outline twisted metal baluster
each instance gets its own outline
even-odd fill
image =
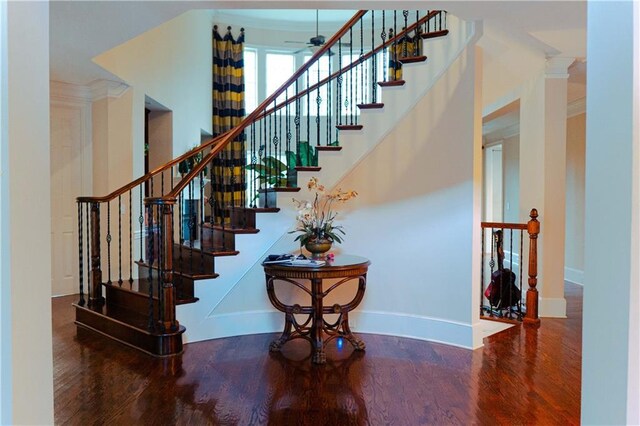
[[[118,265],[119,277],[118,282],[121,287],[123,281],[122,278],[122,216],[121,209],[122,211],[121,198],[121,194],[118,197]]]
[[[480,296],[480,311],[482,314],[483,306],[484,291],[485,275],[485,268],[484,264],[485,256],[485,228],[481,228],[481,284],[480,289],[481,293]]]
[[[354,125],[354,119],[353,114],[354,116],[353,106],[350,107],[349,104],[354,104],[353,91],[353,79],[354,69],[353,67],[349,69],[350,81],[349,85],[350,91],[349,98],[345,100],[345,105],[348,109],[350,116],[350,125]],[[349,61],[350,65],[353,61],[353,47],[352,26],[349,29],[349,50],[350,54]]]
[[[133,281],[132,275],[133,255],[133,240],[132,217],[132,190],[129,190],[129,206],[128,210],[129,228],[129,283],[131,284]]]
[[[382,52],[383,70],[383,82],[389,81],[387,80],[388,72],[387,74],[388,60],[388,49],[389,48],[385,47]],[[385,30],[386,24],[386,13],[384,9],[382,12],[382,30],[380,35],[381,37],[383,47],[386,42],[386,37],[387,35]]]
[[[90,247],[92,236],[91,229],[89,225],[89,203],[85,203],[85,219],[87,234],[86,256],[87,262],[87,296],[90,304],[91,299],[92,295],[91,288],[91,266]]]
[[[399,68],[398,59],[398,40],[394,38],[393,47],[393,53],[394,59],[393,64],[394,62],[393,71],[394,75],[393,80],[397,80],[398,78],[397,68]],[[398,11],[394,10],[394,20],[393,35],[396,37],[398,33],[397,28],[397,12]]]
[[[309,90],[310,84],[310,69],[306,69],[306,88],[305,93],[307,104],[307,142],[309,146],[311,146],[310,133],[310,121],[311,111],[310,100],[311,94]]]
[[[405,59],[408,55],[408,39],[407,41],[408,35],[404,34],[402,38],[403,48],[403,56]],[[408,26],[408,19],[409,11],[407,10],[403,10],[404,23],[404,27],[403,30],[406,30]]]
[[[106,239],[107,245],[108,267],[108,279],[107,283],[110,285],[112,283],[111,278],[111,241],[112,239],[110,229],[110,201],[107,201],[107,232]]]
[[[343,81],[342,68],[342,44],[339,40],[338,47],[339,52],[338,55],[338,62],[339,74],[337,78],[337,91],[336,114],[337,114],[336,123],[338,126],[342,124],[342,85]],[[335,132],[336,134],[336,142],[339,136],[339,131],[337,126]]]
[[[140,213],[138,219],[138,220],[140,227],[140,258],[139,260],[141,264],[143,261],[143,226],[144,222],[143,209],[143,195],[142,197],[143,191],[143,184],[142,182],[139,186],[140,190],[139,195],[140,193],[139,201]]]
[[[326,123],[327,121],[326,130],[326,146],[330,146],[332,117],[331,116],[332,94],[332,81],[330,80],[326,82],[327,93],[326,112],[327,118]],[[327,52],[328,74],[330,76],[332,75],[331,68],[331,58]]]
[[[372,68],[371,88],[372,92],[371,97],[374,104],[377,102],[377,52],[374,52],[372,56],[370,64],[371,64]],[[375,11],[371,10],[371,21],[372,25],[371,32],[371,49],[373,50],[375,46]]]
[[[316,125],[316,146],[320,146],[320,112],[322,100],[320,93],[320,85],[318,84],[316,92],[316,115],[315,119]],[[320,83],[320,58],[318,58],[315,63],[317,70],[317,82]]]
[[[204,171],[201,171],[199,176],[200,180],[199,198],[200,202],[198,204],[200,216],[199,224],[200,246],[200,269],[203,274],[204,272],[204,237],[203,230],[205,208],[204,203]]]
[[[78,216],[78,236],[79,258],[79,291],[80,295],[78,304],[81,306],[85,305],[84,293],[83,284],[84,277],[83,264],[84,261],[83,256],[83,238],[82,215],[82,204],[79,202],[77,202]]]
[[[294,120],[296,136],[296,166],[301,166],[300,151],[300,137],[301,109],[300,96],[296,96],[300,93],[299,91],[299,79],[296,79],[295,86],[296,97],[295,102],[295,116]]]

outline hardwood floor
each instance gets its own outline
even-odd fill
[[[182,355],[169,359],[156,359],[102,337],[77,335],[73,320],[72,297],[53,298],[55,424],[178,425],[364,425],[525,424],[548,425],[580,424],[582,287],[566,284],[568,319],[543,319],[540,330],[515,327],[485,339],[485,347],[475,351],[403,338],[363,334],[367,347],[366,353],[353,352],[347,343],[341,350],[332,345],[327,354],[328,362],[323,366],[310,365],[310,346],[304,341],[289,342],[280,354],[269,353],[268,347],[275,334],[252,335],[189,344]]]

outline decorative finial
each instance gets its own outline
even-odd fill
[[[538,217],[538,213],[537,209],[533,208],[530,213],[530,217],[533,219],[537,218]]]

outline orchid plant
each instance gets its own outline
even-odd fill
[[[334,225],[334,221],[338,213],[334,210],[336,203],[343,203],[357,196],[357,191],[343,191],[339,188],[329,192],[319,182],[317,178],[313,177],[308,181],[307,189],[313,193],[313,201],[293,199],[298,211],[297,218],[297,228],[289,233],[301,233],[296,237],[295,241],[300,241],[301,245],[305,245],[309,241],[326,238],[333,242],[342,243],[342,238],[339,234],[345,235],[343,227]]]

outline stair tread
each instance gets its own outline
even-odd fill
[[[384,107],[384,104],[382,103],[370,103],[366,104],[357,104],[357,107],[361,109],[380,109]]]
[[[271,187],[273,188],[259,189],[258,191],[259,193],[272,192],[299,192],[301,188],[297,187]]]
[[[252,208],[250,209],[255,210],[256,213],[276,213],[280,211],[280,208],[275,207],[271,208],[264,207],[260,208],[261,207],[255,207],[257,208]]]
[[[88,307],[86,306],[82,307],[76,304],[73,305],[77,308],[85,309],[92,312],[112,319],[116,321],[137,329],[148,334],[156,334],[148,330],[148,316],[144,314],[118,306],[107,306],[106,304],[99,306]]]
[[[321,151],[338,151],[342,150],[342,147],[340,146],[318,146],[317,145],[316,150]]]
[[[297,171],[307,171],[316,172],[321,170],[321,167],[317,166],[296,166],[295,169]]]
[[[390,81],[386,81],[378,82],[378,85],[382,87],[389,87],[402,86],[406,83],[405,80],[392,80]]]
[[[444,30],[434,31],[420,34],[422,39],[427,39],[445,36],[449,34],[449,30]]]
[[[135,279],[130,285],[128,281],[121,286],[112,284],[104,283],[102,284],[106,287],[107,286],[111,289],[117,291],[139,295],[148,298],[149,293],[148,290],[148,279]],[[187,297],[181,298],[179,289],[176,290],[176,304],[178,305],[198,302],[199,299],[195,297]],[[110,305],[111,307],[116,306],[123,309],[127,309],[128,308],[117,305]],[[158,300],[157,292],[152,298],[156,301]],[[174,282],[174,286],[178,287],[180,282]]]
[[[199,240],[193,242],[197,244],[192,248],[188,243],[188,241],[184,241],[182,245],[183,253],[188,253],[192,250],[196,253],[200,254],[201,253],[212,256],[217,257],[230,256],[234,256],[240,253],[239,251],[235,250],[230,250],[221,246],[212,246],[208,244],[205,237],[205,243],[203,247]],[[180,249],[180,244],[176,243],[177,248],[174,250],[179,251]]]
[[[209,223],[203,223],[203,227],[220,231],[236,234],[254,234],[259,233],[259,229],[255,228],[234,228],[229,226],[213,225]],[[206,237],[205,240],[206,242]]]
[[[187,278],[195,280],[206,279],[214,279],[220,275],[216,273],[190,273],[188,272],[175,270],[175,267],[180,266],[174,260],[174,269],[173,274],[177,276],[181,276]],[[141,266],[152,269],[156,270],[160,269],[155,265],[149,265],[145,262],[140,262],[138,259],[135,263]],[[194,262],[194,266],[198,266],[201,264],[198,262]]]
[[[361,130],[363,127],[363,125],[337,125],[336,128],[340,130]]]
[[[423,62],[427,60],[427,56],[421,55],[423,56],[417,56],[400,58],[399,61],[400,62],[404,64],[412,63]]]

